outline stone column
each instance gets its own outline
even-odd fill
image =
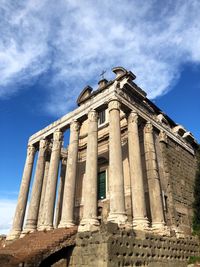
[[[83,216],[83,217],[80,224],[79,231],[88,231],[96,229],[99,224],[98,220],[97,219],[97,173],[98,151],[98,128],[97,117],[98,119],[97,113],[95,110],[91,110],[88,114],[88,135],[87,140],[86,163],[86,169],[83,192],[84,199]]]
[[[32,173],[33,166],[36,148],[32,145],[28,145],[27,151],[27,155],[23,174],[22,179],[17,205],[14,217],[13,222],[12,228],[10,233],[7,237],[7,240],[13,240],[19,237],[21,233],[23,225],[26,208],[30,184]]]
[[[37,226],[38,230],[41,230],[41,227],[44,223],[45,214],[45,210],[44,206],[45,196],[47,184],[48,174],[50,162],[50,156],[48,152],[46,156],[45,166],[43,182],[42,189],[40,204],[39,211],[38,220],[38,224]]]
[[[70,128],[70,138],[68,150],[67,167],[66,171],[65,184],[64,191],[63,204],[63,208],[61,220],[59,227],[59,228],[66,227],[70,227],[74,226],[74,210],[75,188],[76,177],[77,165],[78,152],[79,132],[79,122],[75,121],[71,123]]]
[[[108,103],[109,115],[109,182],[110,204],[110,211],[109,215],[108,220],[121,225],[125,224],[127,220],[125,209],[124,181],[123,167],[122,156],[121,137],[120,118],[120,104],[117,99],[113,99]]]
[[[60,222],[62,213],[63,201],[64,188],[65,180],[66,168],[67,158],[62,158],[61,162],[62,162],[61,166],[60,179],[58,191],[58,194],[56,208],[55,225],[55,226],[57,229]]]
[[[36,168],[34,180],[32,190],[28,211],[25,228],[24,229],[24,233],[32,232],[32,231],[36,230],[37,226],[38,216],[40,201],[41,196],[43,179],[44,175],[45,165],[45,154],[47,149],[48,141],[44,139],[40,141],[39,146],[39,150]]]
[[[58,173],[60,158],[61,148],[63,140],[63,136],[62,131],[58,129],[54,132],[53,137],[53,143],[50,161],[50,165],[49,168],[47,185],[45,197],[44,208],[46,209],[45,212],[45,216],[44,225],[40,228],[44,229],[49,230],[53,229],[54,213],[55,202],[56,196],[56,191],[57,183]]]
[[[129,160],[130,169],[131,187],[132,200],[133,220],[133,227],[137,229],[147,229],[148,227],[148,222],[146,214],[146,211],[145,196],[143,178],[142,168],[141,155],[139,139],[138,128],[138,117],[137,113],[132,111],[129,115],[128,120],[128,138]]]
[[[146,167],[148,183],[149,191],[150,205],[152,221],[152,228],[156,230],[164,227],[164,218],[162,200],[162,194],[160,184],[159,175],[158,171],[157,158],[155,148],[153,132],[153,127],[151,123],[147,122],[144,129],[144,143],[145,151]]]

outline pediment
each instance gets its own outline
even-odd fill
[[[84,103],[84,99],[85,100],[90,96],[93,89],[91,88],[93,87],[87,86],[82,90],[82,91],[77,99],[77,103],[79,107],[83,101]]]

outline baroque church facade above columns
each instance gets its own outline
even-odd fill
[[[99,87],[94,91],[89,85],[81,92],[77,100],[78,107],[58,120],[33,135],[29,138],[27,153],[17,205],[12,227],[7,239],[12,240],[34,231],[49,230],[55,228],[68,228],[77,224],[79,231],[92,231],[96,229],[103,223],[116,223],[120,227],[132,228],[138,230],[155,232],[162,235],[173,233],[177,235],[191,235],[193,188],[195,173],[195,155],[197,144],[192,134],[176,123],[147,98],[146,94],[134,81],[136,77],[132,72],[121,67],[117,67],[112,69],[116,77],[110,81],[103,79],[98,83]],[[64,135],[69,132],[69,145],[65,146],[63,141]],[[33,165],[37,158],[35,174],[33,174]],[[29,206],[27,204],[29,194],[30,198]],[[30,189],[31,183],[33,178],[33,185]]]

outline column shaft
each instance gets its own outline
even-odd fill
[[[59,228],[64,227],[70,227],[74,225],[74,210],[75,190],[76,175],[77,167],[78,150],[79,132],[79,126],[78,122],[74,121],[70,126],[70,140],[68,150],[68,154],[67,165],[65,181],[64,193],[63,202],[63,210],[61,220],[59,227]]]
[[[56,228],[58,228],[58,226],[61,220],[61,218],[63,207],[63,200],[64,188],[65,180],[66,168],[66,164],[67,160],[66,158],[62,158],[62,162],[60,176],[60,181],[58,190],[58,194],[56,208],[55,225]]]
[[[99,223],[97,219],[97,173],[98,151],[98,133],[97,114],[95,110],[91,110],[88,114],[88,135],[87,140],[86,163],[86,169],[84,185],[83,191],[84,201],[83,213],[83,217],[81,221],[81,225],[79,228],[80,231],[85,230],[91,230],[97,226],[99,225]]]
[[[159,177],[158,169],[156,152],[155,148],[153,132],[153,127],[151,123],[149,122],[148,121],[144,129],[145,154],[146,164],[147,177],[148,181],[149,193],[150,203],[152,222],[152,228],[156,229],[163,228],[164,226],[164,218],[162,200],[162,196]]]
[[[144,229],[148,227],[148,221],[146,215],[145,193],[144,190],[143,175],[142,168],[141,155],[139,139],[138,128],[138,117],[137,113],[133,112],[131,112],[128,118],[128,138],[129,160],[130,169],[131,187],[132,200],[133,218],[133,226],[138,229]]]
[[[22,180],[16,209],[13,221],[13,223],[11,231],[7,238],[7,240],[12,240],[18,238],[20,235],[22,230],[24,219],[27,203],[28,196],[31,178],[35,154],[35,147],[32,145],[28,145],[27,154]]]
[[[45,211],[45,217],[44,224],[41,229],[44,229],[49,230],[53,228],[54,214],[55,200],[56,196],[56,192],[58,173],[60,159],[60,155],[62,143],[62,138],[63,136],[61,131],[57,129],[54,133],[53,138],[53,143],[50,161],[50,163],[48,175],[47,187],[45,197],[45,201],[44,205]]]
[[[27,233],[36,230],[37,226],[38,215],[39,209],[40,200],[42,188],[42,184],[44,175],[45,165],[45,154],[47,147],[47,140],[41,140],[40,142],[37,162],[35,175],[32,190],[30,202],[29,206],[28,211],[25,228],[24,229],[24,233]]]
[[[41,227],[44,224],[45,212],[44,204],[45,198],[46,189],[47,185],[48,174],[50,162],[50,156],[51,155],[47,154],[45,164],[44,177],[43,181],[41,197],[39,211],[38,219],[38,223],[37,227],[39,231]]]
[[[125,211],[124,181],[123,166],[122,157],[121,137],[120,118],[120,103],[115,99],[110,101],[108,106],[109,110],[109,180],[110,202],[110,212],[108,220],[119,224],[123,224],[127,221],[127,217]]]

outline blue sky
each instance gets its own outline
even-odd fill
[[[27,141],[29,136],[76,107],[75,101],[81,90],[88,84],[95,88],[102,70],[106,70],[105,78],[110,79],[114,77],[111,71],[112,67],[120,65],[132,71],[137,76],[136,83],[146,91],[149,97],[175,121],[183,125],[195,135],[196,139],[200,142],[199,120],[200,116],[200,26],[199,22],[200,4],[199,0],[181,1],[164,1],[146,0],[142,1],[136,0],[83,1],[79,0],[68,0],[48,1],[30,0],[22,1],[1,0],[0,5],[0,75],[0,123],[1,127],[0,174],[0,233],[8,230],[15,205],[25,159]]]

